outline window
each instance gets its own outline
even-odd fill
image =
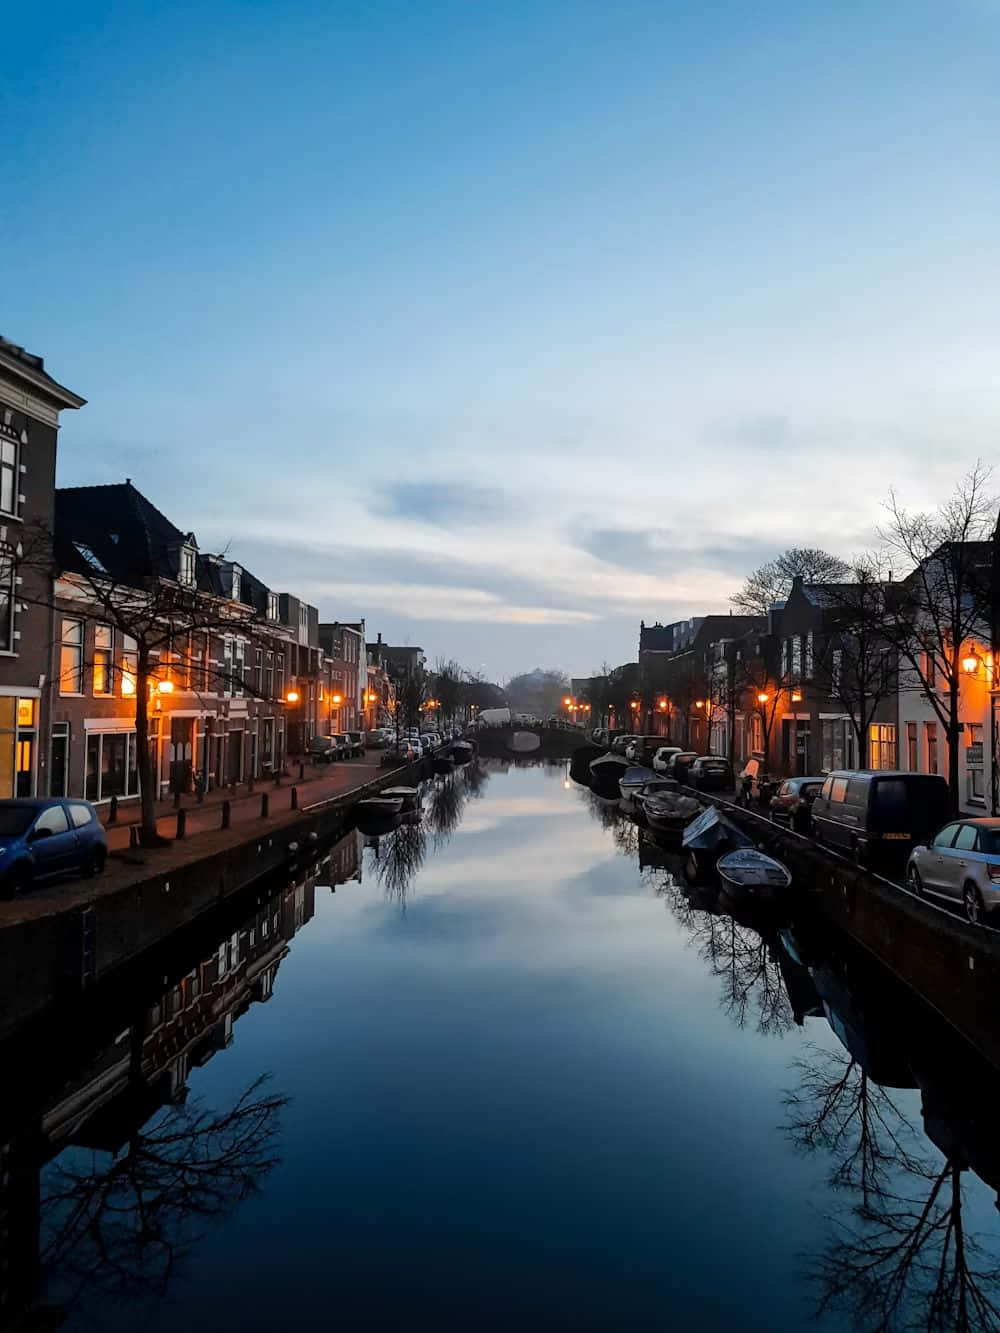
[[[936,848],[949,847],[951,846],[956,833],[960,826],[953,823],[941,829],[934,839],[932,845]]]
[[[62,625],[60,660],[60,693],[64,695],[83,693],[84,636],[84,621],[63,616]]]
[[[130,697],[135,695],[138,660],[137,643],[133,637],[126,634],[122,636],[123,641],[120,690],[123,697]]]
[[[924,728],[926,759],[926,773],[931,774],[939,774],[937,726],[936,722],[924,722]]]
[[[276,655],[276,675],[277,697],[284,698],[285,692],[285,660],[283,652],[278,652]]]
[[[263,650],[259,648],[255,650],[253,682],[253,688],[254,692],[258,697],[261,694],[263,681]]]
[[[222,693],[224,697],[230,697],[234,693],[233,684],[233,667],[234,647],[233,638],[226,636],[223,641],[223,668]]]
[[[966,769],[966,799],[971,803],[985,805],[985,785],[983,727],[982,723],[965,723],[966,745],[965,749]]]
[[[9,515],[16,516],[18,512],[18,443],[6,438],[0,441],[0,511]]]
[[[269,621],[277,621],[279,617],[279,597],[277,593],[269,591],[267,595],[267,607],[266,616]]]
[[[843,651],[841,649],[836,649],[832,651],[831,660],[831,695],[838,695],[841,688]]]
[[[234,566],[231,573],[231,596],[232,600],[236,601],[240,600],[241,594],[241,572],[239,568]]]
[[[14,627],[15,617],[15,582],[15,569],[13,551],[9,546],[0,546],[0,651],[15,651]]]
[[[309,607],[305,604],[300,604],[298,610],[298,632],[299,642],[307,645],[309,637]]]
[[[113,627],[99,623],[95,628],[93,665],[93,692],[95,696],[113,694]]]
[[[181,547],[180,557],[179,582],[186,586],[192,586],[195,582],[196,558],[194,549],[190,546],[185,545]]]
[[[909,771],[919,771],[918,739],[917,726],[916,722],[906,722],[907,766]]]
[[[66,814],[62,806],[52,806],[42,811],[34,825],[33,832],[47,831],[54,835],[69,831],[69,826]]]
[[[89,807],[81,803],[73,803],[69,805],[69,813],[71,822],[74,827],[84,827],[93,822],[93,816]]]
[[[837,778],[832,781],[829,799],[833,802],[845,802],[847,791],[847,779],[843,778]]]
[[[923,672],[927,689],[932,690],[936,688],[936,660],[933,652],[925,652],[923,655]]]
[[[107,800],[112,796],[132,796],[138,793],[135,734],[133,730],[101,733],[91,732],[87,734],[87,756],[85,786],[85,795],[88,800],[96,802]],[[155,756],[155,739],[151,734],[150,746]]]
[[[269,650],[266,654],[262,693],[265,698],[269,699],[273,698],[274,682],[274,652]]]
[[[856,737],[853,726],[849,718],[838,717],[821,719],[822,739],[822,760],[821,767],[827,771],[853,768],[855,764]]]
[[[960,850],[971,851],[976,849],[978,831],[974,825],[965,824],[960,827],[957,835],[952,845],[956,850]]]
[[[806,678],[812,678],[814,667],[814,647],[813,632],[809,631],[805,638],[804,671]]]
[[[853,805],[867,805],[869,782],[862,778],[852,778],[847,780],[847,788],[844,800]]]
[[[233,646],[233,696],[242,697],[245,693],[245,658],[246,644],[244,640],[236,640]]]
[[[791,659],[791,676],[792,680],[797,682],[801,677],[802,669],[802,654],[801,649],[802,641],[800,636],[797,635],[792,638],[791,643],[792,650]]]
[[[873,723],[870,727],[869,738],[869,746],[870,758],[869,767],[873,769],[894,769],[896,765],[896,728],[894,724]]]

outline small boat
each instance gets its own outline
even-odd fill
[[[434,755],[433,762],[433,768],[434,772],[440,775],[445,775],[453,771],[455,764],[455,760],[451,755],[443,754]]]
[[[784,864],[753,848],[739,848],[721,855],[717,863],[717,870],[723,885],[733,897],[753,896],[758,897],[770,897],[789,887],[792,881],[792,874]]]
[[[399,814],[403,807],[404,801],[402,796],[390,796],[386,794],[361,799],[356,805],[356,810],[359,816],[377,817],[382,818],[391,817]]]
[[[688,878],[695,883],[709,878],[719,857],[738,848],[752,848],[753,842],[741,829],[714,806],[708,806],[701,814],[685,827],[682,838],[682,846],[687,854],[685,869]]]
[[[628,767],[619,780],[619,789],[622,797],[633,795],[645,788],[649,783],[657,781],[660,777],[654,771],[643,766]]]
[[[639,797],[639,803],[650,828],[658,834],[680,838],[685,828],[702,808],[696,798],[668,791],[664,791]]]
[[[420,791],[418,787],[412,786],[397,786],[382,789],[381,796],[390,799],[401,798],[403,810],[411,810],[419,806],[420,796]]]

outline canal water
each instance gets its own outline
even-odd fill
[[[734,920],[711,890],[690,891],[666,854],[557,766],[483,764],[427,785],[421,818],[376,836],[349,833],[314,879],[260,896],[173,974],[152,978],[108,1020],[104,1039],[44,1083],[32,1145],[41,1141],[34,1202],[19,1213],[22,1281],[73,1330],[475,1329],[480,1330],[801,1330],[821,1311],[820,1329],[998,1326],[1000,1243],[991,1139],[1000,1108],[991,1071],[820,921],[780,913]]]

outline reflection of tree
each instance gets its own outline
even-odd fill
[[[769,940],[752,927],[739,924],[731,916],[714,914],[699,909],[694,899],[673,880],[673,887],[665,885],[664,897],[669,909],[679,924],[687,930],[700,955],[722,983],[722,1007],[740,1028],[745,1026],[751,1014],[756,1014],[756,1029],[763,1034],[774,1034],[788,1031],[794,1024],[794,1013],[784,985],[780,967]]]
[[[835,1222],[836,1236],[814,1263],[812,1275],[820,1288],[819,1313],[839,1307],[850,1312],[857,1326],[874,1330],[911,1329],[943,1333],[947,1330],[1000,1330],[1000,1307],[997,1303],[1000,1269],[987,1256],[980,1238],[964,1230],[961,1167],[947,1158],[938,1168],[914,1171],[906,1193],[884,1193],[855,1208],[850,1222]]]
[[[376,875],[387,896],[398,901],[401,907],[405,910],[406,897],[413,879],[423,864],[426,854],[426,835],[420,817],[418,816],[411,821],[403,822],[381,839],[376,864]]]
[[[433,833],[435,850],[446,843],[460,822],[466,799],[466,791],[465,784],[458,781],[455,774],[451,773],[434,781],[429,790],[426,811],[427,822]]]
[[[488,770],[475,759],[460,769],[462,781],[471,799],[479,799],[483,794],[491,776]]]
[[[194,1104],[165,1110],[143,1129],[132,1134],[125,1148],[111,1157],[93,1150],[82,1163],[78,1154],[64,1154],[51,1169],[40,1205],[42,1236],[41,1262],[60,1287],[59,1298],[68,1305],[87,1297],[133,1304],[142,1296],[155,1300],[163,1297],[176,1266],[199,1243],[199,1224],[225,1217],[252,1192],[277,1163],[278,1115],[287,1098],[262,1094],[263,1077],[251,1084],[229,1111],[219,1116]]]
[[[982,1243],[964,1229],[960,1163],[948,1158],[935,1166],[917,1151],[917,1133],[885,1088],[874,1083],[856,1059],[846,1052],[810,1049],[807,1058],[795,1063],[802,1082],[799,1089],[786,1095],[786,1130],[803,1151],[823,1150],[831,1154],[830,1184],[857,1195],[832,1222],[833,1236],[826,1248],[811,1259],[810,1274],[819,1289],[818,1312],[846,1310],[857,1327],[875,1330],[908,1329],[947,1330],[1000,1329],[1000,1315],[995,1292],[1000,1270],[986,1259]]]
[[[786,1132],[803,1151],[826,1150],[835,1159],[830,1178],[834,1187],[860,1189],[862,1207],[888,1190],[891,1171],[901,1166],[908,1170],[922,1170],[922,1165],[914,1153],[916,1135],[913,1128],[885,1088],[873,1082],[858,1061],[841,1048],[827,1051],[810,1044],[806,1057],[795,1062],[792,1068],[800,1075],[800,1088],[785,1094]]]

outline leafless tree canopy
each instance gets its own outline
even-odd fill
[[[801,576],[806,583],[828,583],[841,581],[849,576],[849,567],[843,560],[818,548],[790,548],[774,559],[764,564],[750,574],[742,586],[730,599],[734,606],[745,613],[765,615],[773,605],[786,597],[796,576]]]

